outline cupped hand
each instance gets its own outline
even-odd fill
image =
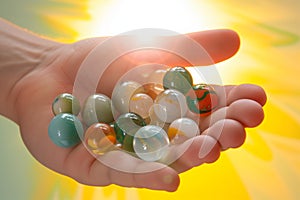
[[[155,162],[146,162],[121,151],[111,151],[102,156],[100,161],[88,151],[83,143],[71,148],[62,148],[54,145],[48,136],[48,126],[53,116],[51,108],[53,99],[58,95],[65,92],[72,93],[75,80],[79,69],[84,60],[95,47],[108,39],[106,38],[93,38],[70,44],[59,44],[48,52],[42,63],[18,82],[19,93],[16,103],[21,134],[25,144],[30,152],[40,163],[57,172],[68,176],[84,184],[99,186],[114,184],[129,187],[146,188],[158,190],[175,191],[179,184],[179,173],[183,172],[201,164],[215,162],[218,158],[222,150],[238,147],[243,144],[246,136],[245,128],[258,126],[263,119],[263,112],[262,108],[266,101],[265,92],[259,86],[247,84],[243,85],[217,86],[216,91],[225,91],[224,95],[220,95],[221,106],[211,115],[201,119],[201,127],[202,134],[179,145],[170,152],[171,155],[180,155],[173,163]],[[110,65],[99,82],[99,92],[110,96],[117,81],[122,75],[134,67],[144,63],[154,62],[169,66],[179,65],[186,66],[191,64],[186,60],[169,52],[152,50],[145,51],[141,50],[127,55],[123,55]],[[216,30],[212,31],[198,32],[186,35],[202,46],[208,52],[210,59],[200,57],[195,60],[194,65],[206,65],[226,60],[235,54],[239,47],[239,38],[235,32],[228,30]],[[178,49],[184,45],[174,39]],[[113,53],[108,50],[107,54]]]

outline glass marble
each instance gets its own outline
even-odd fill
[[[135,113],[126,113],[121,115],[120,115],[115,122],[114,127],[116,135],[117,141],[121,144],[123,144],[124,139],[126,135],[129,135],[134,136],[134,135],[139,128],[146,125],[146,124],[143,118],[137,114]]]
[[[130,112],[131,112],[135,113],[139,115],[143,118],[147,118],[149,115],[149,109],[152,107],[153,103],[153,99],[148,95],[143,93],[139,93],[134,95],[133,95],[130,100],[129,107]]]
[[[57,145],[58,146],[66,148],[72,147],[80,143],[84,132],[83,127],[79,119],[74,115],[67,113],[63,113],[56,115],[51,121],[48,128],[48,134],[53,143]]]
[[[77,98],[72,95],[67,93],[63,93],[63,94],[58,95],[54,100],[52,104],[52,110],[54,115],[57,115],[61,113],[69,113],[74,115],[78,115],[80,111],[80,104]]]
[[[103,123],[110,123],[114,121],[114,118],[112,113],[111,102],[110,98],[103,94],[93,94],[87,98],[84,104],[82,111],[82,115],[84,123],[88,126],[90,126],[93,124],[98,122]]]
[[[147,83],[143,85],[144,93],[148,95],[154,100],[155,100],[158,95],[165,90],[164,89],[164,88],[162,84],[154,83]]]
[[[116,140],[116,135],[113,128],[109,125],[104,123],[96,123],[89,127],[86,131],[84,135],[84,141],[88,149],[92,151],[95,154],[101,155],[115,148]]]
[[[161,105],[157,104],[153,104],[149,111],[149,117],[145,119],[147,125],[154,125],[158,126],[162,128],[167,132],[168,128],[170,124],[165,122],[166,120],[166,115],[167,117],[166,111]],[[164,111],[162,112],[161,113],[161,119],[157,117],[154,111],[154,108],[158,109],[162,109]]]
[[[133,144],[133,142],[134,136],[130,135],[126,135],[124,138],[123,142],[122,149],[128,152],[129,153],[134,153]]]
[[[130,99],[134,94],[143,92],[143,88],[142,85],[136,82],[132,81],[126,81],[117,85],[114,89],[112,95],[112,103],[114,111],[115,112],[122,114],[130,112],[129,111],[129,103]]]
[[[136,155],[140,158],[146,161],[156,161],[160,159],[166,154],[169,144],[169,139],[167,133],[160,127],[153,125],[148,125],[139,129],[136,133],[133,140],[133,148],[135,152]]]
[[[189,71],[183,67],[181,67],[177,66],[179,67],[174,67],[168,70],[165,75],[163,79],[163,85],[165,89],[175,89],[179,91],[184,94],[186,94],[191,88],[193,84],[193,80],[191,75]]]
[[[185,140],[196,136],[200,134],[200,131],[197,123],[191,119],[189,118],[181,118],[174,120],[170,125],[168,129],[168,136],[171,142],[171,143],[176,144],[184,142]]]
[[[162,121],[168,123],[170,123],[176,119],[184,116],[188,110],[185,96],[177,90],[169,89],[161,93],[155,100],[155,104],[161,105],[159,106],[155,106],[154,109],[155,115]]]
[[[217,108],[219,101],[217,94],[212,86],[205,84],[200,84],[193,86],[193,88],[187,93],[186,98],[188,107],[191,112],[198,114],[201,116],[206,116],[210,114],[213,110]]]

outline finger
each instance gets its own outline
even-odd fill
[[[160,163],[152,162],[146,162],[140,159],[134,157],[124,152],[117,151],[113,151],[106,154],[99,159],[101,162],[110,167],[109,172],[109,176],[113,184],[114,183],[122,186],[131,187],[146,188],[150,189],[161,190],[174,191],[177,189],[179,182],[179,178],[177,173],[172,169]]]
[[[241,99],[235,101],[228,106],[220,108],[214,112],[209,116],[203,119],[200,123],[200,129],[203,131],[217,122],[224,119],[231,119],[235,120],[239,122],[245,127],[255,127],[257,126],[263,121],[264,117],[264,113],[261,105],[255,101],[248,99]]]
[[[262,108],[260,104],[255,101],[246,99],[242,99],[236,101],[231,104],[230,105],[228,109],[227,118],[236,120],[243,124],[246,127],[255,127],[257,126],[263,121],[264,117],[264,113]]]
[[[121,186],[153,189],[158,190],[175,191],[179,184],[179,178],[177,173],[172,169],[160,163],[146,162],[141,160],[121,151],[112,151],[96,158],[87,151],[83,145],[80,145],[69,157],[66,163],[66,170],[69,176],[74,177],[78,182],[89,185],[100,186],[104,186],[112,184],[116,184]]]
[[[122,75],[131,69],[138,66],[149,63],[157,63],[168,66],[180,65],[185,66],[191,66],[208,65],[219,62],[232,56],[235,54],[239,47],[239,38],[235,32],[227,30],[215,30],[211,31],[207,31],[194,33],[185,35],[173,36],[167,36],[159,37],[158,41],[145,46],[144,44],[139,45],[138,38],[130,38],[122,36],[111,37],[104,42],[100,42],[98,46],[91,50],[87,56],[82,65],[70,68],[64,72],[70,75],[77,76],[77,81],[86,86],[98,84],[105,94],[109,94],[117,81]],[[79,66],[82,69],[78,71]],[[76,77],[71,78],[73,81]],[[85,43],[82,44],[84,47]]]
[[[216,63],[217,63],[227,59],[233,56],[238,50],[240,46],[240,41],[239,37],[237,33],[231,30],[223,29],[225,30],[216,30],[204,31],[200,33],[198,32],[188,34],[188,36],[195,40],[196,41],[203,46],[203,47],[208,53],[211,57],[215,64]],[[203,61],[205,63],[199,63],[199,65],[203,64],[204,65],[210,64]]]
[[[158,63],[170,66],[178,65],[185,66],[193,66],[210,65],[227,59],[233,56],[239,50],[240,41],[236,32],[229,30],[210,30],[208,31],[196,32],[183,35],[170,36],[164,37],[157,37],[152,47],[150,43],[151,48],[140,46],[142,47],[127,54],[121,60],[135,65],[139,65],[147,63]]]
[[[244,143],[246,137],[246,133],[244,128],[242,124],[235,120],[229,119],[225,119],[217,122],[207,129],[201,134],[206,135],[208,135],[214,138],[218,141],[220,145],[222,150],[225,150],[229,148],[236,148],[240,146]]]
[[[76,146],[66,157],[65,161],[63,165],[63,169],[61,173],[73,178],[79,182],[84,184],[91,185],[105,186],[111,184],[111,183],[108,172],[108,167],[97,161],[96,157],[91,154],[82,143],[81,145]],[[95,172],[94,169],[98,169]],[[89,177],[93,176],[93,178]]]
[[[266,103],[266,99],[267,99],[265,91],[259,86],[251,84],[244,84],[240,85],[228,85],[224,86],[214,85],[213,86],[218,96],[219,100],[219,104],[216,111],[215,111],[210,115],[206,117],[202,117],[200,126],[202,130],[204,130],[213,124],[213,123],[226,118],[230,118],[230,116],[228,116],[227,109],[230,105],[231,104],[236,101],[239,100],[247,99],[255,101],[262,106]],[[197,115],[190,113],[188,115],[194,119],[199,120]],[[250,109],[246,108],[244,108],[247,109],[243,111],[246,111]],[[258,124],[260,123],[258,117]],[[249,117],[251,116],[247,116],[245,117]]]
[[[236,86],[230,90],[230,91],[228,94],[227,101],[227,105],[229,105],[233,102],[240,99],[249,99],[253,100],[257,102],[262,106],[264,106],[266,102],[267,99],[265,91],[260,86],[251,84],[243,84]]]
[[[212,86],[217,94],[219,99],[219,106],[217,107],[221,107],[228,106],[233,102],[240,99],[249,99],[253,100],[257,102],[262,106],[264,106],[266,102],[267,98],[266,94],[263,88],[257,85],[251,84],[242,84],[240,85],[228,85],[224,86],[216,85],[212,85]]]
[[[200,165],[204,163],[211,163],[215,161],[219,158],[220,154],[220,147],[217,141],[213,138],[207,135],[200,135],[189,140],[179,145],[174,145],[171,149],[169,153],[161,162],[167,162],[174,161],[169,165],[179,173],[186,171],[192,168]]]
[[[146,188],[158,190],[164,190],[172,192],[176,190],[178,188],[180,180],[177,171],[171,168],[166,166],[166,167],[160,169],[154,172],[142,173],[138,173],[134,174],[135,180],[137,187],[142,188]],[[144,163],[140,163],[136,169],[138,171],[142,170],[142,171],[146,168],[156,168],[154,167],[159,164],[155,162],[142,162]],[[155,165],[155,166],[151,166],[151,165]]]

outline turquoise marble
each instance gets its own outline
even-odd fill
[[[57,145],[58,146],[66,148],[72,147],[80,143],[84,133],[83,127],[79,119],[75,116],[71,114],[67,113],[63,113],[55,116],[51,121],[48,128],[48,134],[53,143]]]

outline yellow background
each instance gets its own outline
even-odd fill
[[[0,16],[30,30],[62,42],[71,42],[87,37],[107,35],[112,35],[139,28],[161,28],[173,30],[181,33],[211,29],[224,28],[233,29],[239,33],[241,38],[241,48],[237,55],[229,60],[216,65],[221,75],[224,84],[252,83],[261,85],[266,91],[268,96],[268,101],[265,107],[265,121],[257,128],[247,130],[247,138],[245,143],[241,148],[225,151],[216,163],[203,165],[181,175],[181,184],[177,192],[171,193],[138,189],[131,189],[114,186],[100,188],[81,185],[70,179],[57,174],[40,165],[28,152],[21,140],[17,125],[0,116],[0,199],[13,200],[47,199],[51,200],[110,199],[214,199],[300,199],[300,56],[300,1],[296,0],[278,1],[240,0],[192,0],[166,0],[159,1],[115,0],[111,1],[91,0],[74,1],[70,0],[46,0],[42,1],[0,0]]]

